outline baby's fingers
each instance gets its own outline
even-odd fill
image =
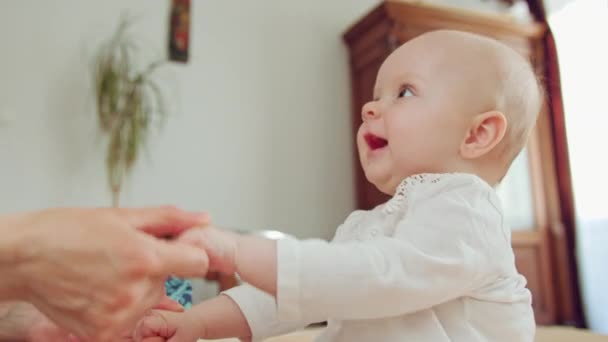
[[[153,311],[141,320],[135,330],[133,338],[136,342],[149,342],[164,341],[175,334],[176,328],[174,327],[170,327],[168,322],[162,314],[156,311]]]

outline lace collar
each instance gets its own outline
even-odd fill
[[[423,185],[433,184],[446,181],[448,179],[452,179],[456,177],[475,177],[477,176],[463,173],[422,173],[410,176],[404,179],[397,187],[394,195],[385,205],[382,210],[387,214],[391,214],[395,212],[400,208],[406,207],[410,195],[414,189]]]

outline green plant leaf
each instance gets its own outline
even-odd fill
[[[168,114],[165,97],[160,86],[152,77],[155,71],[166,63],[166,61],[156,61],[149,64],[139,72],[136,67],[136,57],[141,49],[136,40],[128,33],[133,21],[128,15],[123,15],[115,31],[108,41],[103,43],[95,56],[93,67],[97,115],[101,131],[108,137],[106,164],[108,184],[113,195],[113,199],[116,200],[122,188],[122,184],[131,172],[141,150],[146,150],[146,142],[150,132],[150,125],[155,115],[159,115],[161,119],[159,124],[163,125]]]

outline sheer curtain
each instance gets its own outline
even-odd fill
[[[608,123],[608,2],[604,0],[574,0],[548,18],[555,38],[560,66],[565,115],[577,220],[577,256],[580,283],[587,322],[591,329],[608,334]]]

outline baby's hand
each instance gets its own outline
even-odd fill
[[[177,331],[177,327],[172,325],[166,317],[170,317],[171,313],[166,311],[152,311],[139,321],[136,327],[132,337],[135,342],[147,341],[145,342],[154,341],[170,341]]]
[[[239,235],[231,232],[222,230],[212,226],[208,226],[198,229],[190,229],[179,236],[178,241],[186,243],[201,248],[207,253],[209,260],[209,270],[227,274],[232,274],[236,272],[236,262],[237,248]]]
[[[201,332],[201,327],[194,322],[190,322],[187,313],[178,313],[167,311],[154,310],[140,320],[133,333],[132,340],[136,342],[170,342],[195,341],[203,335],[198,336]]]
[[[144,321],[157,314],[154,312],[171,312],[180,313],[184,312],[184,308],[177,302],[169,297],[165,295],[161,299],[159,303],[153,308],[155,310],[148,313],[137,323],[136,328],[131,331],[128,331],[122,334],[121,337],[120,342],[132,342],[136,341],[149,342],[163,342],[168,340],[165,337],[156,335],[144,337],[141,336],[140,330]],[[79,340],[71,340],[67,342],[82,342]]]

